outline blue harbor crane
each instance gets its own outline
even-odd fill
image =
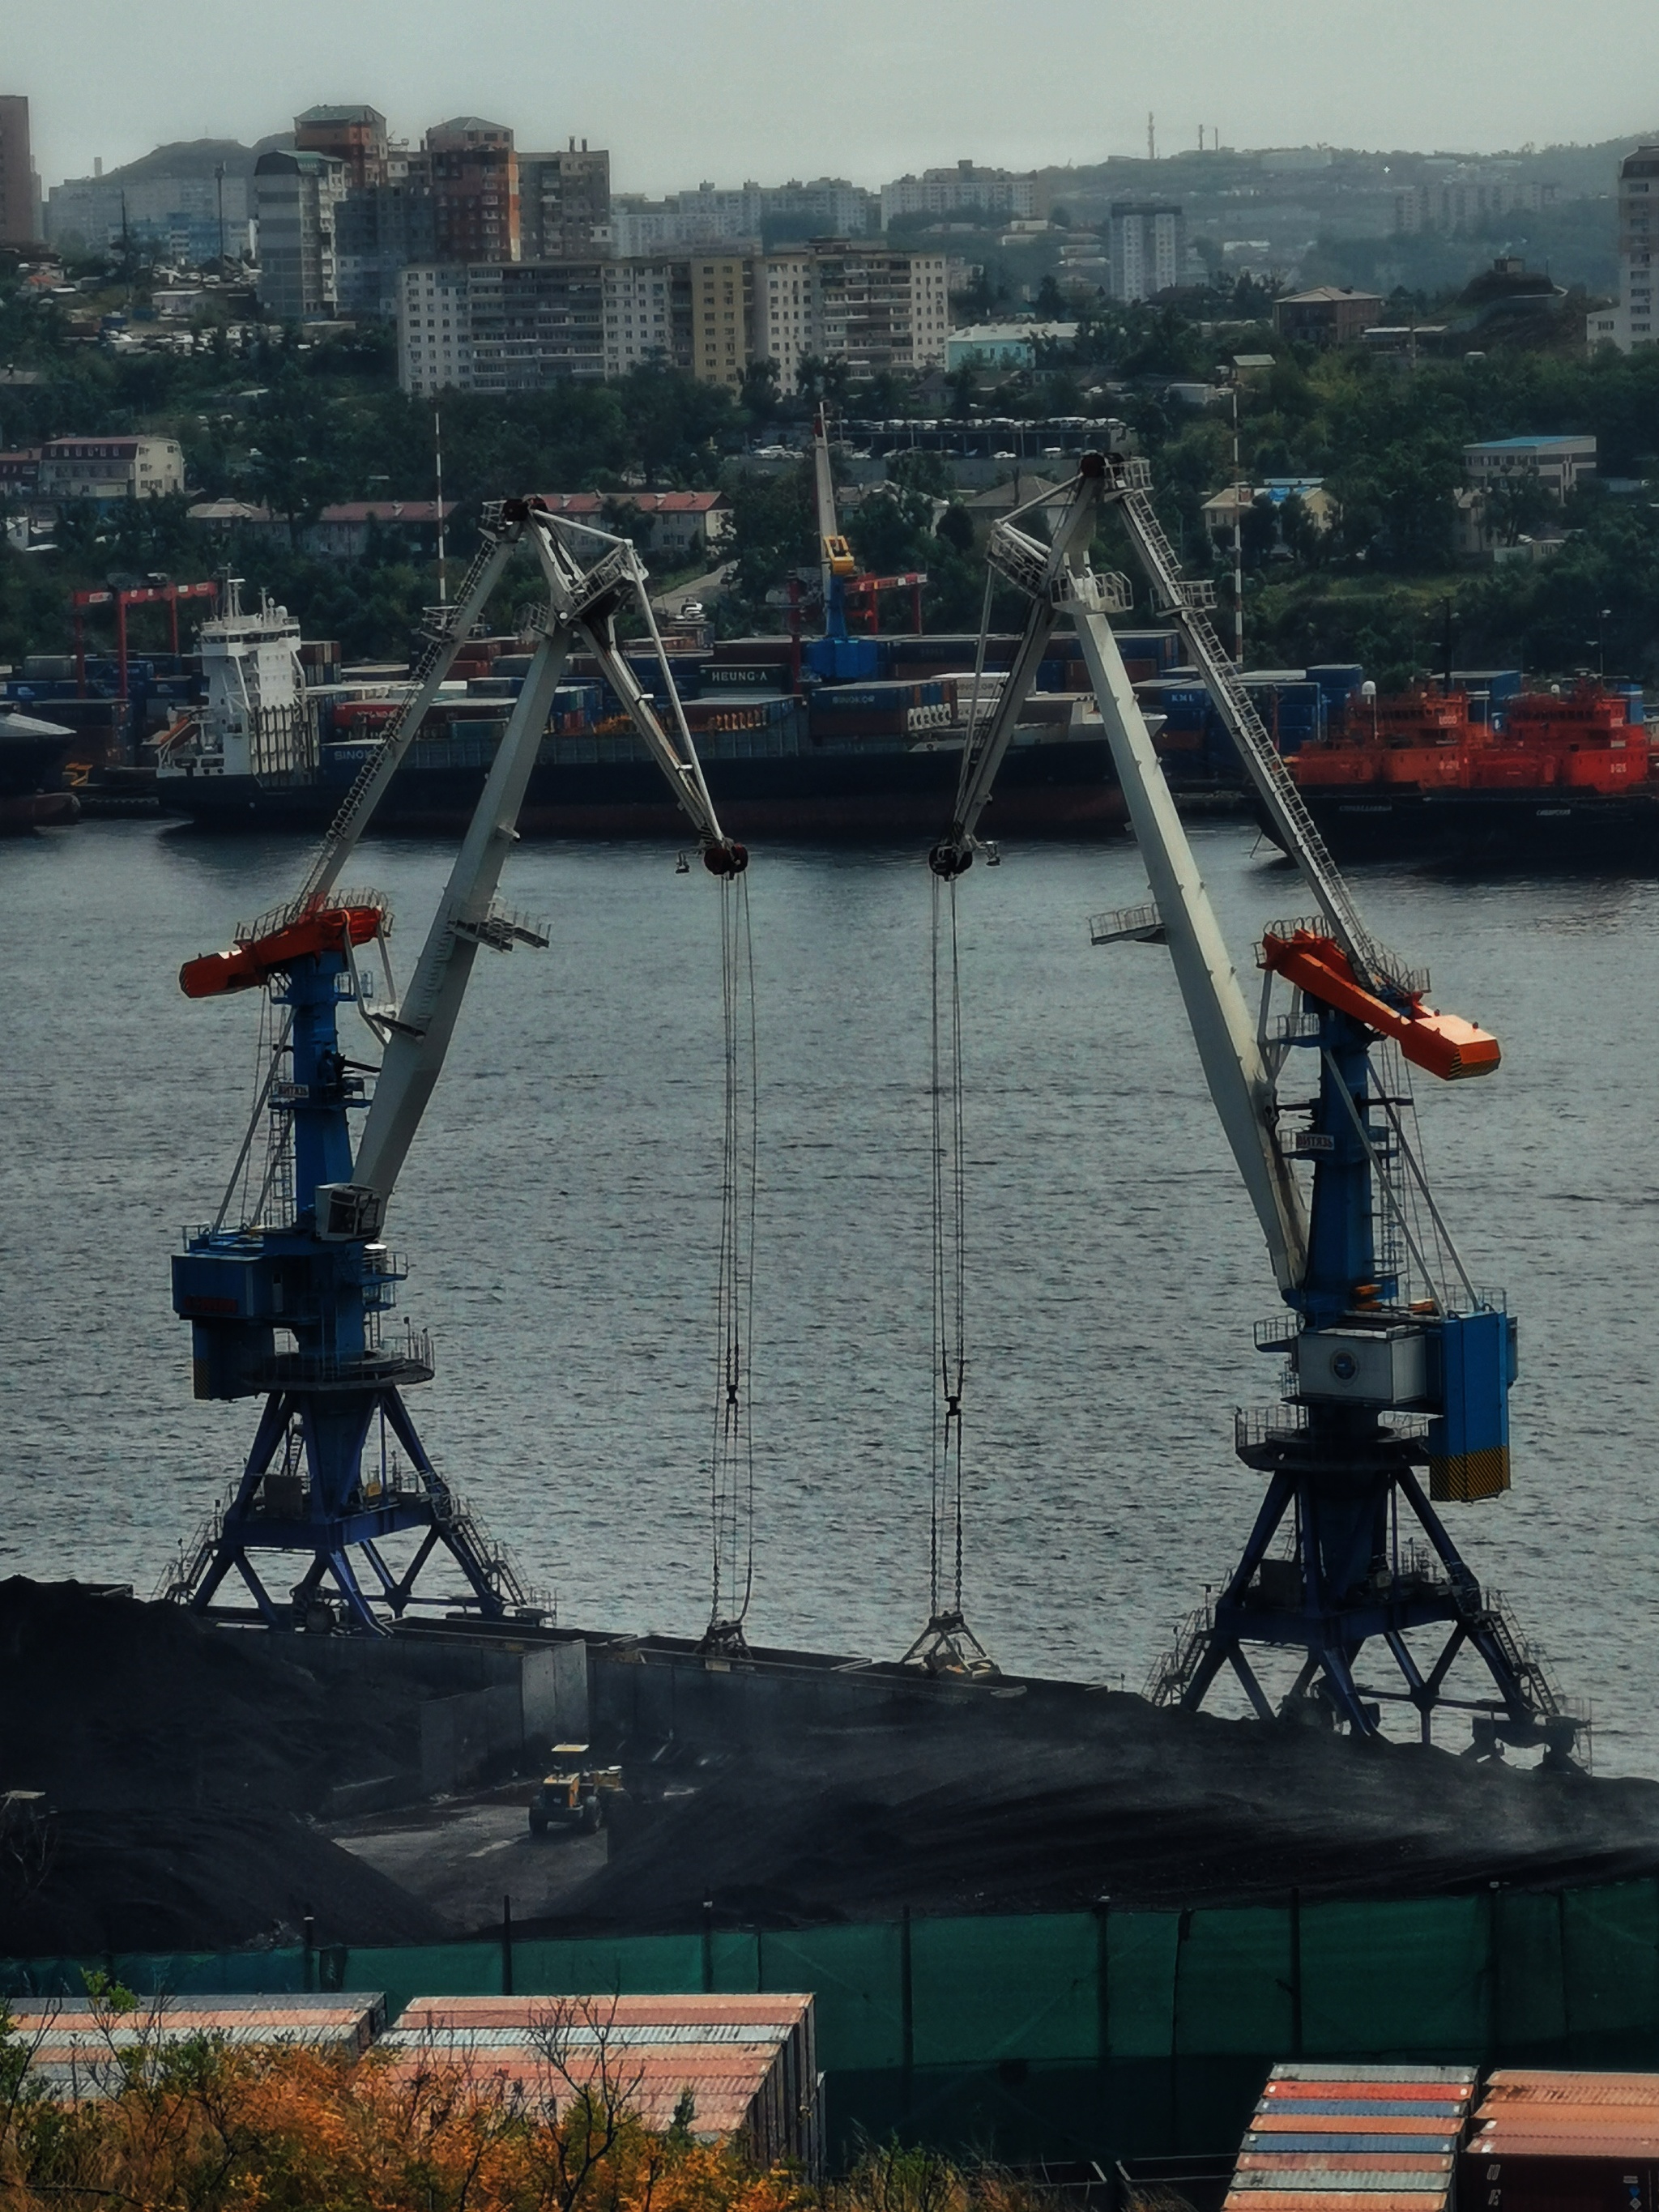
[[[709,872],[730,881],[746,867],[747,854],[721,832],[661,648],[638,556],[631,545],[515,500],[488,510],[481,549],[453,606],[441,609],[405,707],[350,790],[296,899],[240,932],[234,947],[185,963],[180,985],[194,999],[257,990],[268,1000],[270,1060],[229,1187],[214,1221],[190,1234],[173,1264],[173,1307],[191,1326],[195,1395],[206,1400],[263,1399],[255,1439],[229,1500],[180,1559],[167,1594],[206,1613],[234,1577],[268,1627],[304,1626],[322,1610],[362,1632],[380,1633],[422,1598],[416,1585],[436,1554],[460,1571],[466,1607],[489,1619],[533,1607],[507,1559],[489,1541],[424,1449],[403,1394],[434,1374],[428,1337],[386,1328],[406,1266],[382,1239],[388,1204],[448,1049],[477,950],[547,945],[544,930],[497,904],[496,890],[556,686],[573,648],[592,652],[691,823]],[[376,893],[338,890],[342,872],[508,562],[526,550],[537,558],[547,593],[532,659],[407,990],[391,998],[390,913]],[[617,645],[617,619],[637,612],[655,648],[669,714],[659,718]],[[379,1049],[379,1066],[349,1054],[339,1030],[343,1012],[356,1015]],[[252,1172],[263,1128],[264,1170]]]
[[[1580,1723],[1459,1551],[1436,1507],[1493,1498],[1510,1486],[1508,1395],[1516,1371],[1516,1331],[1502,1298],[1472,1282],[1421,1167],[1407,1067],[1449,1081],[1483,1077],[1499,1064],[1495,1038],[1428,1004],[1427,984],[1372,939],[1207,617],[1214,586],[1186,580],[1156,517],[1144,461],[1086,454],[1046,538],[1032,533],[1054,491],[1000,524],[988,545],[991,565],[1030,600],[1012,672],[985,720],[970,727],[951,830],[929,856],[936,878],[952,884],[982,850],[978,825],[1054,627],[1069,618],[1089,673],[1152,889],[1147,903],[1093,920],[1094,941],[1167,944],[1210,1091],[1265,1236],[1285,1311],[1255,1328],[1256,1346],[1285,1362],[1282,1400],[1264,1413],[1237,1416],[1235,1449],[1267,1486],[1243,1554],[1212,1605],[1194,1614],[1148,1686],[1156,1702],[1197,1709],[1226,1668],[1258,1715],[1345,1725],[1358,1737],[1378,1733],[1385,1701],[1413,1706],[1425,1742],[1439,1708],[1468,1711],[1474,1753],[1498,1756],[1504,1745],[1541,1748],[1547,1764],[1568,1762]],[[1128,580],[1092,569],[1090,550],[1106,509],[1115,509],[1158,613],[1178,625],[1284,849],[1297,866],[1315,913],[1263,933],[1261,1011],[1252,1019],[1108,618],[1134,604]],[[1485,1695],[1455,1696],[1448,1676],[1464,1653],[1485,1670]],[[1262,1655],[1293,1662],[1293,1677],[1275,1699],[1263,1679]],[[1393,1662],[1385,1684],[1362,1681],[1358,1664],[1369,1647]],[[1273,986],[1291,991],[1289,1011],[1273,1012]]]

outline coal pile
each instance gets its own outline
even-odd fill
[[[19,1578],[0,1583],[0,1790],[41,1791],[52,1813],[42,1823],[10,1821],[0,1843],[0,1956],[228,1948],[295,1935],[308,1908],[319,1941],[431,1941],[443,1930],[428,1909],[325,1838],[310,1823],[335,1785],[405,1759],[409,1717],[306,1672],[303,1640],[226,1632],[168,1607],[93,1592],[74,1583],[40,1585]]]
[[[570,1894],[547,1933],[665,1932],[699,1926],[707,1897],[721,1924],[775,1926],[895,1917],[906,1906],[931,1914],[1077,1910],[1106,1898],[1124,1906],[1188,1906],[1269,1899],[1428,1894],[1507,1883],[1544,1887],[1612,1880],[1659,1869],[1659,1784],[1476,1763],[1433,1747],[1352,1741],[1315,1730],[1158,1711],[1134,1697],[1032,1682],[1024,1695],[979,1688],[942,1700],[924,1723],[897,1714],[862,1725],[793,1732],[732,1758],[709,1746],[637,1765],[605,1867]]]

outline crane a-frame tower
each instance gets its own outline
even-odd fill
[[[1510,1486],[1508,1394],[1516,1370],[1516,1329],[1501,1299],[1476,1287],[1464,1267],[1419,1160],[1404,1070],[1408,1064],[1448,1081],[1479,1077],[1498,1065],[1496,1039],[1428,1004],[1426,976],[1413,975],[1372,939],[1206,617],[1214,587],[1185,580],[1153,510],[1144,461],[1088,454],[1047,541],[1031,534],[1036,501],[993,532],[990,561],[1030,601],[1026,624],[993,711],[969,730],[951,830],[930,856],[935,873],[949,880],[972,865],[980,820],[1054,627],[1069,617],[1089,672],[1152,891],[1146,906],[1096,920],[1095,938],[1167,943],[1210,1091],[1264,1234],[1285,1312],[1256,1328],[1257,1346],[1285,1360],[1285,1398],[1265,1415],[1238,1418],[1235,1448],[1268,1486],[1244,1550],[1213,1606],[1196,1616],[1151,1686],[1157,1701],[1197,1708],[1228,1668],[1261,1717],[1322,1717],[1369,1735],[1390,1698],[1414,1706],[1426,1741],[1437,1709],[1461,1705],[1473,1714],[1473,1749],[1492,1754],[1505,1741],[1566,1759],[1579,1724],[1463,1559],[1436,1506],[1495,1497]],[[1108,619],[1133,605],[1127,579],[1093,570],[1089,550],[1105,507],[1115,507],[1158,611],[1176,623],[1316,911],[1263,935],[1261,1014],[1253,1021]],[[1258,1670],[1264,1650],[1291,1656],[1295,1675],[1276,1706]],[[1448,1677],[1465,1650],[1484,1668],[1486,1695],[1459,1698]],[[1386,1686],[1361,1681],[1360,1656],[1376,1645],[1394,1663]],[[1291,1011],[1275,1018],[1268,994],[1275,978],[1291,989]],[[1280,1097],[1280,1077],[1291,1067],[1304,1079],[1296,1102]]]
[[[417,1600],[416,1581],[435,1554],[461,1573],[465,1601],[489,1618],[526,1607],[527,1595],[428,1456],[403,1395],[434,1373],[427,1337],[385,1333],[405,1265],[382,1240],[387,1206],[448,1050],[477,951],[548,943],[540,928],[497,905],[495,894],[558,680],[578,643],[594,654],[690,821],[712,874],[738,874],[748,856],[721,832],[656,633],[637,554],[626,543],[554,520],[521,500],[489,511],[481,549],[453,609],[444,610],[404,709],[345,800],[296,899],[243,930],[232,949],[185,963],[180,983],[196,999],[255,989],[268,994],[275,1026],[269,1065],[224,1203],[173,1260],[173,1306],[191,1324],[197,1397],[264,1400],[253,1443],[231,1498],[181,1559],[167,1594],[202,1612],[235,1577],[267,1626],[301,1626],[321,1603],[360,1631],[379,1632]],[[389,981],[388,910],[377,895],[338,889],[343,868],[515,548],[534,551],[549,594],[531,665],[408,988],[399,1000],[374,999],[364,971],[370,947]],[[616,623],[624,608],[639,611],[656,647],[670,716],[659,719],[618,647]],[[338,1030],[343,1009],[358,1013],[381,1053],[379,1067],[348,1057]],[[269,1127],[264,1173],[246,1174],[262,1124]],[[382,1547],[400,1536],[413,1545],[408,1558],[394,1561]],[[599,550],[586,561],[572,550],[571,531]]]

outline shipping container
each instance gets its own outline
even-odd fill
[[[1345,2067],[1285,2063],[1275,2067],[1261,2093],[1240,2150],[1226,2203],[1228,2212],[1447,2212],[1476,2080],[1472,2069],[1425,2067]]]
[[[1659,2075],[1499,2069],[1489,2081],[1461,2167],[1464,2205],[1485,2212],[1653,2212],[1659,2203]]]
[[[404,2070],[448,2064],[480,2076],[564,2094],[596,2078],[604,2066],[627,2088],[628,2100],[648,2126],[666,2129],[689,2089],[695,2099],[692,2131],[702,2140],[740,2139],[758,2163],[795,2160],[812,2179],[823,2171],[822,2078],[817,2066],[814,2001],[811,1994],[749,1996],[423,1997],[412,2002],[379,2045],[386,2058]]]
[[[101,2014],[57,1999],[9,1998],[8,2007],[27,2040],[33,2076],[58,2096],[82,2100],[117,2094],[127,2084],[135,2053],[155,2052],[159,2058],[180,2044],[206,2037],[236,2047],[298,2045],[355,2059],[367,2051],[386,2024],[386,2003],[380,1993],[344,1993],[321,1995],[221,1995],[195,1999],[161,1996],[145,2000],[132,2013]]]

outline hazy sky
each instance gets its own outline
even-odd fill
[[[1659,5],[1643,0],[0,0],[0,90],[29,95],[38,165],[47,184],[136,157],[159,142],[210,135],[252,139],[287,127],[296,110],[318,101],[370,101],[407,137],[448,115],[474,112],[513,126],[522,145],[561,143],[573,133],[611,149],[615,188],[657,193],[708,178],[724,184],[836,173],[872,185],[904,170],[966,157],[1017,167],[1142,151],[1150,107],[1164,150],[1196,145],[1200,122],[1238,147],[1306,143],[1484,149],[1609,137],[1659,126]]]

